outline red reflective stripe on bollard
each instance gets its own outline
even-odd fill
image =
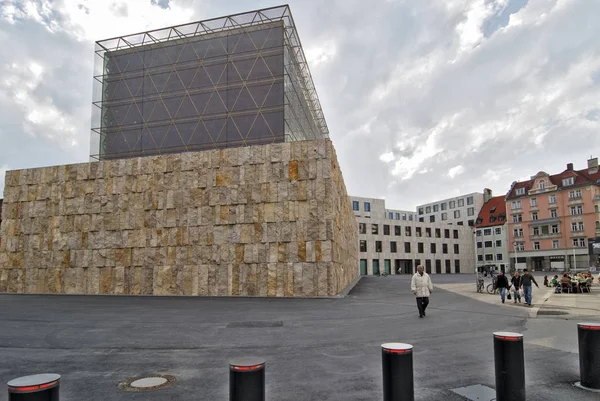
[[[579,325],[580,328],[590,330],[600,330],[600,326],[593,326],[583,325]]]
[[[231,366],[231,369],[238,371],[253,371],[258,370],[264,367],[264,365],[257,365],[253,366]]]
[[[9,391],[18,392],[27,392],[37,390],[46,389],[52,387],[53,387],[58,384],[58,380],[53,382],[47,383],[39,385],[27,386],[10,386],[8,387]]]
[[[495,337],[501,340],[510,341],[518,341],[522,339],[522,337],[518,337],[504,336],[497,336]]]
[[[413,351],[411,350],[400,350],[388,349],[384,349],[384,351],[389,353],[396,354],[405,354],[410,353]]]

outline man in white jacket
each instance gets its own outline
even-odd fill
[[[422,318],[427,315],[425,311],[429,303],[429,297],[433,290],[433,286],[429,275],[424,272],[424,268],[421,264],[417,268],[417,273],[414,274],[411,281],[411,289],[413,293],[416,297],[417,304],[419,312],[419,317]]]

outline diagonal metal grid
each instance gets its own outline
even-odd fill
[[[328,130],[288,5],[281,6],[96,42],[96,68],[92,122],[92,159],[103,159],[128,157],[328,137]]]

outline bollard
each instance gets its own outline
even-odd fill
[[[56,374],[37,374],[39,375],[34,375],[17,378],[8,382],[8,401],[59,401],[59,393],[60,375]]]
[[[600,323],[578,323],[578,332],[579,354],[581,386],[587,389],[600,390]]]
[[[518,333],[502,332],[493,333],[494,341],[495,375],[496,387],[496,401],[525,401],[525,375],[524,364],[523,335]]]
[[[383,392],[383,401],[414,401],[413,355],[413,346],[409,344],[399,343],[387,343],[382,345]]]
[[[260,358],[240,358],[229,361],[230,375],[230,401],[265,401],[265,360]]]

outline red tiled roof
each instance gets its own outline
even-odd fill
[[[477,228],[488,227],[502,225],[506,222],[506,207],[505,196],[497,196],[492,198],[486,203],[482,207],[479,213],[475,226]],[[499,219],[500,214],[504,216],[504,218],[501,222]],[[495,217],[495,221],[490,221],[490,217]],[[480,221],[482,223],[476,223]]]
[[[570,170],[568,169],[558,174],[547,176],[550,182],[558,187],[558,190],[589,184],[600,184],[600,171],[594,174],[589,174],[588,169],[576,170]],[[515,198],[519,196],[525,196],[532,187],[535,180],[535,178],[530,180],[516,183],[506,195],[506,199]],[[574,184],[563,188],[562,180],[570,177],[575,177]],[[516,189],[525,187],[525,195],[516,195]]]

